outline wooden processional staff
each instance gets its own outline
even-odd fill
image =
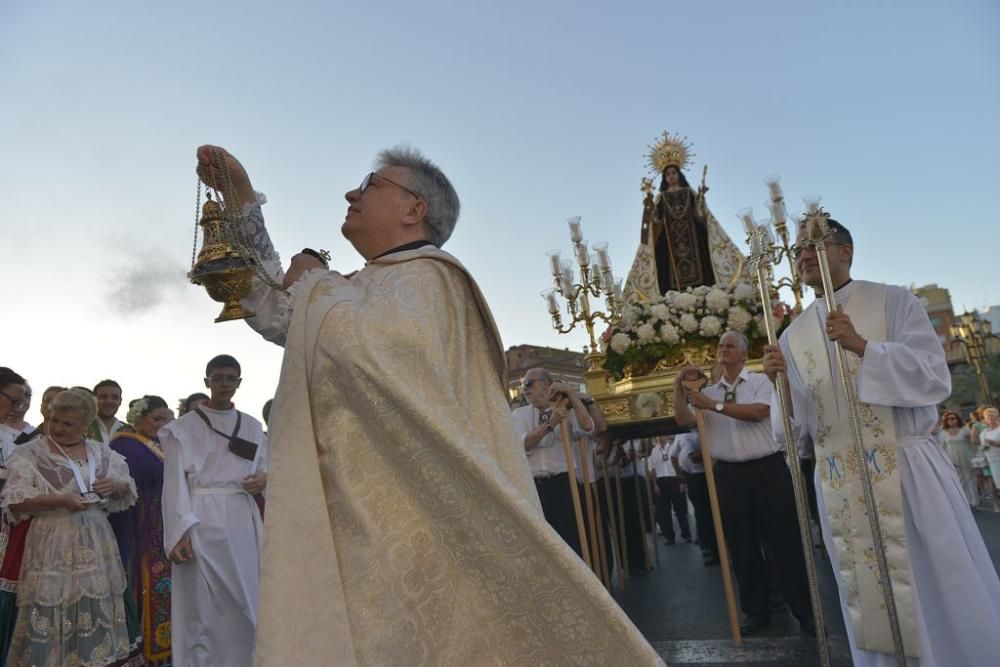
[[[574,458],[568,430],[568,424],[560,424],[559,430],[561,434],[571,496],[579,537],[582,557],[589,568],[593,568],[588,545],[586,525],[584,521],[577,482]]]
[[[696,420],[702,457],[706,478],[713,523],[715,530],[724,590],[733,641],[738,647],[743,644],[728,554],[719,506],[708,434],[703,413],[700,409],[690,406]],[[681,384],[689,391],[700,391],[707,383],[707,377],[701,372],[698,377],[690,379],[682,379]]]
[[[648,459],[649,451],[642,459],[643,463],[644,479],[646,480],[647,494],[647,507],[650,524],[650,531],[653,537],[654,553],[655,562],[659,565],[659,554],[655,516],[655,512],[653,500],[655,481],[655,470],[652,478],[650,475],[650,470],[648,466]]]
[[[638,466],[639,452],[634,440],[632,446],[632,458],[631,462],[633,472],[632,476],[634,485],[636,500],[636,509],[639,521],[639,526],[644,565],[647,571],[652,569],[652,565],[647,544],[645,513],[639,479]]]
[[[601,464],[601,470],[604,483],[604,493],[612,550],[612,554],[608,554],[610,561],[613,556],[618,576],[618,589],[622,590],[624,586],[624,579],[625,573],[618,524],[615,514],[615,508],[613,503],[612,488],[610,477],[610,468],[608,464],[606,455],[598,453]]]
[[[595,494],[591,486],[590,463],[590,449],[587,437],[581,437],[578,441],[581,465],[581,470],[584,486],[584,501],[586,505],[586,511],[587,525],[589,529],[589,543],[585,549],[589,547],[594,570],[606,588],[609,588],[608,573],[603,551],[603,537],[598,534],[598,526],[601,522],[595,518]]]

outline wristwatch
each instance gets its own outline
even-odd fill
[[[716,402],[714,406],[714,410],[719,413],[722,413],[724,409],[724,403],[720,402]]]

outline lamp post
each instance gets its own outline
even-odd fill
[[[990,406],[996,406],[993,397],[985,372],[984,365],[988,355],[986,347],[987,340],[1000,340],[998,336],[992,333],[990,323],[978,318],[975,313],[966,313],[959,316],[958,323],[951,327],[951,333],[953,337],[953,343],[962,345],[967,361],[976,374],[985,403]]]
[[[609,256],[607,243],[596,243],[593,247],[596,256],[591,256],[587,242],[583,237],[580,217],[575,216],[568,219],[571,241],[573,245],[573,260],[562,260],[560,250],[551,250],[547,253],[555,287],[542,292],[552,319],[553,328],[561,334],[569,333],[579,324],[583,324],[589,336],[591,354],[595,353],[599,347],[593,331],[598,319],[608,323],[616,320],[620,312],[622,301],[621,280],[614,277]],[[563,325],[559,300],[560,295],[566,302],[566,308],[570,318],[567,324]],[[591,298],[598,299],[604,296],[606,312],[592,309]],[[575,282],[574,263],[579,268],[579,282]]]

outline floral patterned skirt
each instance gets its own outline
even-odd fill
[[[18,591],[18,615],[6,664],[12,667],[101,667],[128,657],[133,647],[127,628],[124,599],[125,577],[114,536],[103,511],[94,508],[76,513],[58,511],[36,516],[27,536]]]

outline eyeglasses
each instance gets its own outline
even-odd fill
[[[523,381],[522,385],[525,390],[530,389],[535,383],[544,381],[541,379],[536,379],[527,379]]]
[[[12,408],[17,408],[22,406],[26,404],[26,401],[23,399],[16,399],[0,389],[0,395],[4,396],[11,404]]]
[[[413,196],[417,199],[422,201],[425,199],[412,190],[388,178],[374,172],[370,172],[363,180],[358,189],[362,194],[370,187],[374,178],[377,177],[398,187]]]
[[[793,259],[797,260],[807,248],[815,250],[816,244],[812,242],[806,242],[801,244],[794,244],[790,250]],[[833,243],[827,240],[826,247],[848,245],[850,244]]]
[[[217,374],[209,376],[207,379],[211,382],[219,384],[227,383],[236,384],[240,383],[242,378],[236,375],[224,374]]]

